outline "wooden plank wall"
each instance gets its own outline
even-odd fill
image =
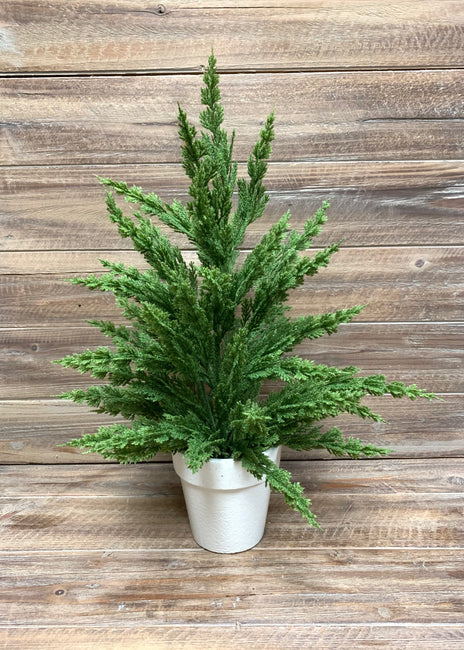
[[[108,420],[55,398],[60,391],[88,383],[86,378],[51,364],[51,360],[102,342],[96,331],[85,324],[85,318],[119,318],[111,299],[62,282],[63,278],[98,270],[98,256],[140,263],[136,255],[118,237],[105,215],[103,192],[94,175],[135,182],[169,200],[187,193],[181,168],[175,114],[178,99],[193,119],[198,117],[202,67],[213,45],[219,63],[227,126],[237,130],[236,156],[243,164],[267,113],[276,106],[276,137],[267,185],[272,197],[265,217],[251,227],[245,246],[253,246],[275,218],[290,208],[295,228],[327,198],[331,199],[330,219],[317,245],[344,238],[343,247],[328,269],[291,296],[296,314],[370,303],[354,323],[341,327],[338,335],[302,345],[299,352],[324,363],[357,365],[365,372],[385,371],[389,377],[419,384],[445,398],[442,404],[375,402],[389,424],[368,425],[352,418],[340,418],[346,432],[396,449],[393,456],[406,459],[463,456],[463,282],[464,134],[463,73],[464,6],[461,0],[386,1],[293,0],[288,7],[278,0],[168,0],[163,4],[119,0],[51,1],[4,0],[0,5],[0,153],[1,177],[0,228],[0,461],[4,463],[69,463],[100,462],[100,458],[57,446]]]

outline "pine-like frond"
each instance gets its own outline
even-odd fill
[[[366,457],[383,456],[388,454],[391,450],[364,443],[359,439],[349,437],[345,439],[342,432],[335,426],[322,433],[322,426],[317,426],[303,433],[291,433],[282,435],[280,439],[281,443],[297,451],[319,449],[323,449],[336,456],[346,456],[357,459],[362,456]]]
[[[320,528],[315,516],[311,511],[311,501],[304,496],[302,485],[296,482],[292,482],[290,473],[284,469],[280,468],[261,452],[256,453],[249,449],[246,454],[241,457],[242,464],[249,472],[259,479],[264,476],[271,489],[282,494],[286,503],[293,509],[299,512],[306,520],[310,526]]]

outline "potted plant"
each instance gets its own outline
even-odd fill
[[[166,204],[158,196],[110,179],[100,179],[109,189],[105,198],[109,216],[123,238],[129,238],[148,264],[146,271],[102,259],[106,273],[71,280],[90,289],[112,292],[128,324],[96,320],[88,321],[111,339],[112,346],[87,350],[56,362],[107,382],[65,393],[61,397],[89,405],[98,412],[124,417],[128,423],[118,422],[66,443],[123,463],[151,460],[159,451],[173,454],[174,466],[182,481],[194,537],[201,546],[219,552],[237,552],[256,545],[264,531],[270,489],[281,493],[288,504],[303,515],[312,527],[318,525],[300,484],[291,481],[291,474],[278,466],[282,445],[297,450],[325,449],[334,455],[354,458],[384,455],[389,451],[344,435],[336,426],[324,431],[321,421],[345,412],[376,421],[383,420],[360,401],[367,395],[433,399],[435,395],[397,381],[388,382],[383,375],[359,376],[357,367],[332,368],[289,353],[300,342],[336,332],[339,324],[351,321],[362,310],[362,305],[329,313],[291,318],[286,303],[290,291],[326,266],[340,244],[333,244],[309,256],[306,251],[326,220],[327,202],[298,231],[289,229],[289,213],[281,217],[244,260],[238,257],[247,226],[263,215],[268,198],[263,183],[274,134],[274,114],[270,113],[248,160],[248,179],[237,179],[237,163],[233,161],[233,140],[222,127],[223,115],[215,56],[211,54],[204,76],[200,122],[203,129],[199,134],[179,105],[178,118],[183,167],[191,182],[189,189],[190,202]],[[152,222],[152,217],[186,237],[196,250],[197,262],[186,263],[179,248]],[[140,207],[127,217],[116,202],[113,192]],[[259,393],[266,380],[279,380],[284,385],[263,398]],[[233,210],[233,195],[237,187],[238,203]]]

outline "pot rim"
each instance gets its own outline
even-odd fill
[[[231,458],[219,458],[211,459],[205,463],[197,472],[192,472],[187,466],[184,455],[180,453],[177,453],[172,456],[174,469],[181,480],[191,485],[207,489],[224,490],[235,490],[250,487],[265,482],[265,477],[258,479],[245,469],[240,460],[235,460]],[[281,445],[270,449],[264,452],[270,459],[278,465],[280,461]]]

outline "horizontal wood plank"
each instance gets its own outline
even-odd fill
[[[18,551],[100,549],[191,549],[196,547],[190,532],[180,485],[172,470],[167,477],[158,475],[157,492],[150,497],[63,497],[0,498],[0,515],[2,527],[2,545],[5,551]],[[260,543],[260,548],[292,549],[296,548],[333,547],[462,547],[464,528],[462,513],[462,494],[360,494],[348,494],[312,493],[308,491],[313,510],[323,531],[311,529],[298,513],[292,512],[279,495],[271,495],[267,533]],[[306,487],[310,473],[307,468],[303,473],[295,471],[294,478]]]
[[[180,483],[170,463],[149,466],[156,475],[154,489],[147,495],[131,491],[130,477],[124,489],[125,494],[81,496],[72,493],[71,484],[80,481],[79,471],[71,473],[59,496],[50,493],[48,485],[42,486],[43,496],[32,493],[27,496],[5,496],[0,498],[2,537],[1,548],[6,551],[72,550],[194,549],[195,545],[190,535]],[[415,489],[407,491],[379,491],[372,480],[372,490],[358,489],[351,483],[349,492],[336,491],[338,461],[322,466],[325,479],[323,490],[313,489],[311,463],[294,463],[288,461],[282,465],[291,469],[294,480],[299,481],[312,501],[313,507],[323,531],[311,529],[300,515],[288,508],[280,495],[272,494],[266,535],[258,546],[262,549],[388,547],[462,548],[464,528],[462,516],[462,482],[458,476],[450,486],[450,493],[420,491],[420,478]],[[375,463],[359,461],[361,482],[374,475],[381,484],[381,473],[369,472],[368,467],[375,468]],[[94,470],[103,474],[107,466],[101,465]],[[128,468],[127,473],[131,478],[138,469]],[[84,466],[82,475],[85,480],[89,470]],[[24,490],[18,486],[16,494],[24,494]],[[15,469],[26,473],[28,467]],[[53,478],[53,470],[49,467],[49,475]],[[8,474],[8,468],[2,468],[2,472]],[[410,467],[411,480],[415,472]]]
[[[462,270],[463,249],[459,247],[424,247],[374,248],[344,248],[334,255],[328,267],[291,293],[292,315],[333,311],[358,304],[368,305],[357,318],[357,322],[368,321],[462,321]],[[22,253],[4,252],[0,262],[4,275],[0,287],[3,327],[37,327],[64,326],[82,324],[85,319],[120,319],[112,294],[92,291],[62,281],[67,277],[102,270],[97,258],[101,257],[133,264],[142,268],[140,256],[136,252],[91,251],[87,252]]]
[[[424,385],[430,391],[455,393],[464,391],[464,354],[462,347],[464,324],[454,323],[375,324],[354,322],[349,324],[342,324],[336,334],[300,344],[293,350],[297,354],[320,363],[342,367],[353,365],[360,368],[363,375],[377,373],[387,374],[389,379]],[[27,329],[0,329],[0,399],[26,399],[49,398],[73,387],[89,385],[99,381],[70,369],[65,369],[53,363],[64,356],[111,343],[111,339],[106,338],[96,328],[86,326],[82,327],[38,327]]]
[[[187,647],[193,650],[211,650],[252,647],[256,650],[279,650],[283,647],[306,650],[309,644],[314,649],[332,649],[357,650],[374,646],[413,650],[423,650],[426,643],[427,650],[460,649],[464,641],[464,626],[457,624],[397,624],[392,623],[358,624],[321,624],[285,625],[233,623],[224,624],[202,625],[189,624],[148,627],[81,626],[77,627],[44,626],[0,628],[0,638],[8,648],[16,650],[49,650],[54,647],[69,650],[88,650],[96,647],[100,650],[157,650],[183,650]]]
[[[424,401],[394,400],[390,397],[365,399],[365,403],[383,416],[387,423],[373,423],[348,415],[341,416],[326,423],[327,428],[337,424],[347,436],[361,437],[365,442],[392,449],[391,458],[401,458],[454,457],[463,455],[464,443],[464,414],[462,394],[452,395],[442,395],[445,401],[441,403]],[[105,462],[98,454],[86,454],[77,449],[59,446],[71,439],[96,431],[98,427],[115,422],[115,418],[95,414],[86,407],[59,400],[7,400],[0,402],[0,463],[60,463],[71,464]],[[334,458],[324,451],[297,452],[283,450],[283,457],[295,459],[322,458]],[[167,455],[157,455],[155,461],[170,460]]]
[[[462,216],[464,205],[464,162],[429,161],[422,162],[312,163],[270,163],[265,182],[270,198],[265,215],[248,227],[244,248],[252,248],[283,213],[290,209],[294,228],[301,228],[306,219],[317,210],[324,200],[330,199],[329,219],[316,243],[322,245],[343,239],[346,246],[403,245],[448,245],[464,243],[464,227]],[[172,202],[174,198],[187,200],[187,179],[180,165],[162,165],[35,167],[8,167],[3,170],[0,185],[2,196],[0,227],[0,249],[5,250],[78,250],[93,249],[96,242],[102,242],[105,249],[130,248],[130,241],[121,239],[105,214],[104,191],[94,176],[98,175],[142,186],[146,192],[155,192],[165,201]],[[191,248],[187,239],[169,230],[170,239],[183,248]],[[244,177],[247,171],[242,164],[238,173]],[[66,207],[62,201],[66,194]]]
[[[225,76],[221,84],[227,119],[225,126],[237,128],[236,155],[238,160],[246,160],[266,115],[275,106],[277,121],[273,161],[459,159],[463,156],[464,106],[455,99],[462,93],[464,74],[461,70],[401,72],[262,74],[244,74]],[[99,163],[164,163],[180,161],[176,116],[178,100],[195,120],[198,113],[201,81],[200,76],[156,76],[7,78],[3,80],[0,107],[2,118],[0,134],[0,165],[41,165]]]
[[[427,494],[456,492],[464,492],[464,458],[432,459],[398,459],[382,458],[359,460],[315,460],[283,461],[282,466],[289,470],[306,476],[307,489],[313,494],[327,492],[333,494],[375,494],[416,493]],[[153,497],[159,490],[160,480],[165,483],[172,472],[171,462],[155,466],[151,462],[128,465],[113,464],[71,465],[58,464],[51,469],[48,465],[14,466],[1,466],[0,471],[3,497],[93,497]]]
[[[25,0],[3,0],[0,12],[4,42],[0,59],[0,72],[92,71],[111,70],[138,71],[199,71],[213,46],[222,69],[232,71],[248,69],[260,70],[354,68],[434,67],[464,65],[461,42],[464,19],[462,4],[457,0],[431,0],[392,4],[384,0],[366,0],[341,5],[336,1],[295,0],[285,9],[278,0],[226,2],[215,0],[170,0],[163,5],[135,6],[131,0],[81,0],[65,6],[58,0],[41,4],[30,3]]]
[[[201,624],[260,623],[304,625],[309,620],[313,623],[442,623],[460,623],[460,606],[463,602],[461,585],[462,571],[457,568],[464,552],[448,550],[304,550],[295,549],[283,556],[279,551],[255,551],[228,557],[198,551],[147,552],[75,553],[70,557],[62,553],[4,554],[0,556],[5,567],[0,598],[8,608],[5,623],[28,624],[31,619],[43,625],[59,625],[63,618],[70,624],[119,626],[128,620],[140,627],[187,622]]]

